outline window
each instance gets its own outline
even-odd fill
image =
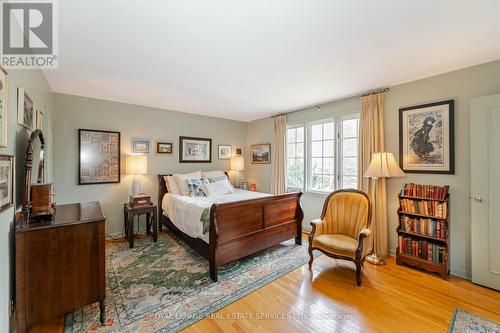
[[[335,187],[335,121],[327,121],[320,123],[311,123],[309,127],[310,131],[310,148],[311,146],[309,157],[310,164],[309,183],[309,189],[316,191],[332,191]]]
[[[305,154],[304,143],[304,129],[303,125],[298,127],[290,128],[287,129],[287,139],[286,137],[287,145],[287,187],[295,189],[304,189],[304,158]]]
[[[345,116],[297,125],[289,126],[287,130],[287,185],[289,189],[303,189],[314,192],[329,192],[341,188],[357,188],[359,127],[359,114],[353,114]]]

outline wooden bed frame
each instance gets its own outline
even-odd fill
[[[210,276],[213,281],[217,281],[217,267],[274,246],[289,239],[295,238],[295,243],[301,245],[302,222],[304,215],[300,202],[301,192],[295,192],[286,194],[227,203],[213,204],[210,213],[209,244],[198,238],[193,238],[179,230],[163,212],[162,205],[163,196],[168,192],[164,178],[172,174],[166,174],[158,176],[159,184],[158,205],[160,220],[159,228],[162,232],[162,225],[166,226],[169,230],[188,244],[209,261]]]

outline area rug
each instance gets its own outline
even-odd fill
[[[448,332],[451,333],[500,333],[500,325],[481,317],[467,312],[458,308],[454,310]]]
[[[95,332],[174,332],[182,329],[205,317],[304,264],[308,261],[307,245],[298,246],[291,240],[274,247],[238,261],[219,267],[218,282],[214,283],[209,277],[207,260],[201,257],[181,240],[167,233],[161,233],[158,238],[158,242],[154,243],[149,237],[137,240],[134,249],[128,249],[128,242],[106,243],[106,319],[105,326],[100,325],[98,302],[65,316],[65,332],[72,333]]]

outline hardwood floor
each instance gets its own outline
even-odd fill
[[[447,280],[443,280],[436,275],[426,273],[404,266],[396,266],[394,258],[390,258],[386,266],[375,266],[365,263],[362,287],[357,287],[355,281],[354,264],[321,256],[314,260],[312,272],[305,265],[235,302],[213,314],[212,318],[206,318],[187,328],[183,332],[382,332],[446,332],[454,308],[458,307],[500,323],[500,293],[474,284],[466,280],[451,276]],[[41,326],[34,328],[29,332],[62,332],[62,319],[45,327]],[[279,319],[273,320],[272,316]]]

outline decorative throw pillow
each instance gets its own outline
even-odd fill
[[[164,176],[164,178],[168,192],[169,193],[173,195],[179,195],[181,194],[177,184],[173,176]]]
[[[189,190],[189,195],[192,197],[196,197],[205,196],[205,194],[202,190],[202,185],[207,184],[209,184],[209,180],[204,178],[200,178],[202,179],[188,179],[187,182]]]
[[[190,194],[187,182],[188,179],[198,179],[202,178],[202,174],[200,169],[200,171],[196,171],[191,173],[183,174],[174,174],[174,178],[178,186],[181,195],[187,196],[191,195]]]
[[[202,189],[206,196],[210,197],[211,196],[226,195],[234,192],[234,190],[232,186],[227,179],[226,180],[210,183],[202,185]]]

